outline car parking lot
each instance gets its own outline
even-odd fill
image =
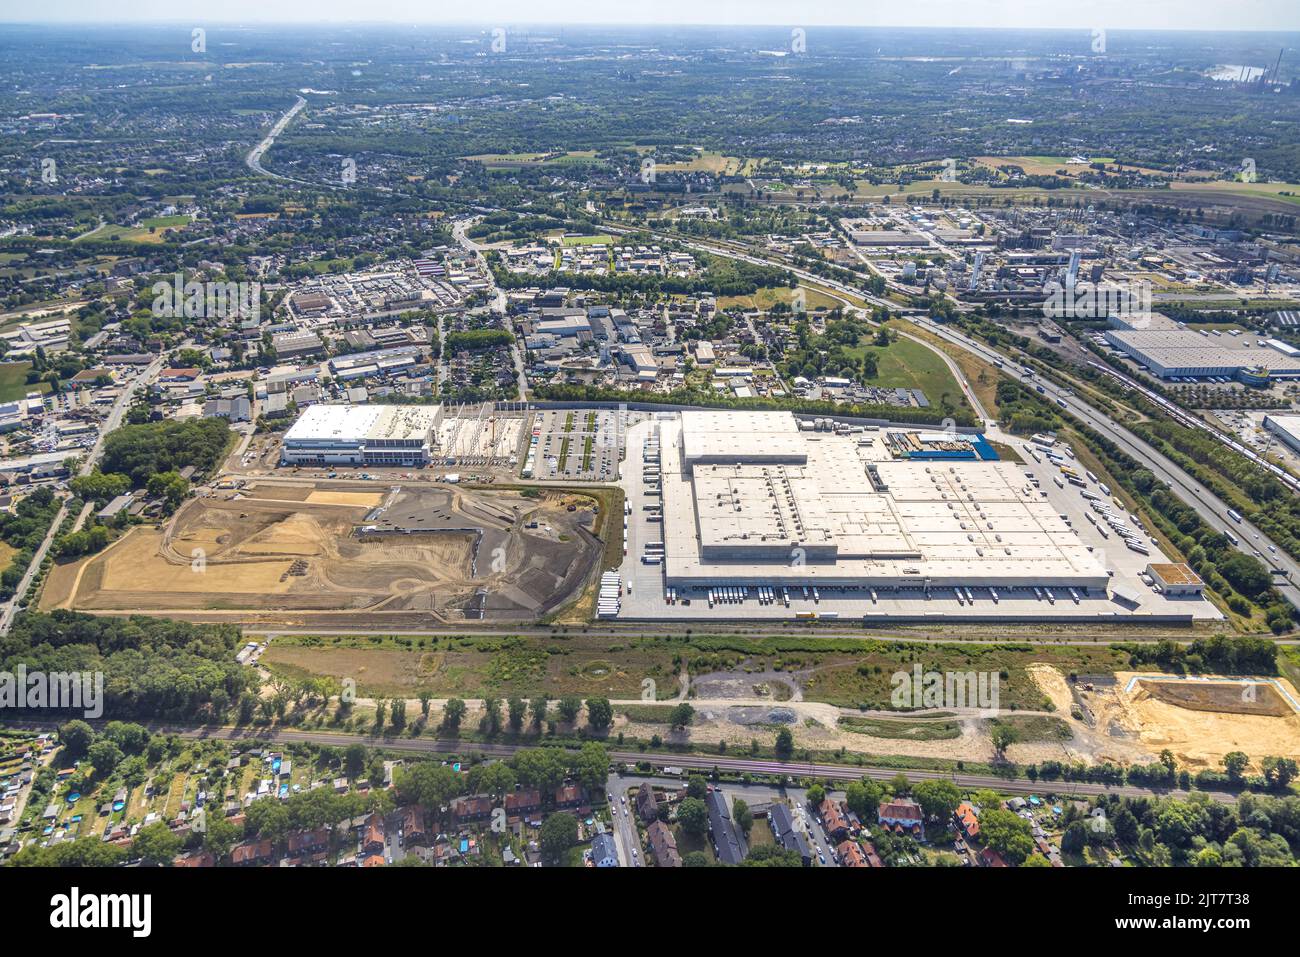
[[[549,410],[538,413],[535,424],[540,438],[534,468],[534,477],[540,480],[563,480],[610,482],[617,481],[624,433],[628,413],[615,410]]]

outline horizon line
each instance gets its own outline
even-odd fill
[[[1094,29],[1097,24],[1071,26],[1007,25],[989,26],[962,24],[833,23],[777,21],[755,21],[739,23],[716,23],[697,21],[601,21],[526,20],[512,22],[518,28],[574,28],[678,29],[814,28],[829,30],[851,30],[860,29],[1015,33],[1019,32],[1062,33]],[[326,18],[268,20],[252,19],[224,20],[208,18],[196,25],[242,28],[264,27],[325,28],[342,26],[399,28],[406,27],[454,27],[487,28],[500,26],[500,21],[466,20]],[[163,26],[194,27],[195,18],[178,19],[106,17],[102,19],[7,19],[0,13],[0,27],[109,27]],[[1300,35],[1300,22],[1294,26],[1270,28],[1227,28],[1208,26],[1176,27],[1104,27],[1108,33],[1185,34],[1208,33],[1221,34]]]

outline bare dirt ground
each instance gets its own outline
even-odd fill
[[[925,712],[868,711],[803,700],[802,672],[736,672],[711,672],[692,677],[690,701],[697,711],[692,725],[681,731],[667,731],[665,726],[619,718],[618,729],[645,738],[657,733],[667,741],[714,745],[723,740],[730,747],[747,748],[754,739],[771,747],[781,726],[790,727],[799,748],[877,755],[897,755],[992,763],[996,758],[988,723],[989,714],[973,709],[955,709],[936,714]],[[1076,741],[1025,741],[1011,745],[1006,756],[1019,763],[1069,759],[1078,746]],[[914,724],[917,730],[939,719],[955,721],[961,730],[956,738],[902,737],[903,729]],[[862,729],[851,730],[841,723],[841,718],[877,718],[897,732],[892,736],[876,735]],[[1048,667],[1064,688],[1065,682],[1055,670]],[[1068,720],[1068,705],[1060,716]],[[1019,716],[1034,712],[1018,711]]]
[[[1180,762],[1194,768],[1220,768],[1223,755],[1237,749],[1257,760],[1268,755],[1300,755],[1300,716],[1271,687],[1261,685],[1252,702],[1241,703],[1242,683],[1138,682],[1130,693],[1125,690],[1133,673],[1120,673],[1088,681],[1093,690],[1085,690],[1082,678],[1075,690],[1057,668],[1045,664],[1030,666],[1029,673],[1055,710],[1043,713],[1067,723],[1072,736],[1066,741],[1020,741],[1008,748],[1007,758],[1020,764],[1048,760],[1142,764],[1156,760],[1162,749],[1169,748]],[[866,712],[805,701],[797,693],[785,701],[773,695],[764,675],[716,673],[698,677],[692,684],[697,718],[687,730],[665,734],[664,726],[626,721],[623,729],[632,734],[707,744],[722,742],[743,749],[754,739],[770,745],[781,725],[791,727],[800,748],[988,762],[995,760],[986,714],[970,711],[947,712],[960,727],[959,737],[931,740],[886,736],[849,730],[840,723],[840,717],[871,716],[897,727],[935,719],[923,713]],[[1290,683],[1277,679],[1293,698],[1299,697]],[[780,681],[789,682],[798,676],[782,675]],[[1024,717],[1034,713],[1021,710],[1013,713]],[[755,687],[766,693],[756,697]]]
[[[425,488],[384,491],[317,490],[310,485],[250,487],[239,494],[187,501],[164,528],[138,526],[96,556],[55,566],[40,607],[103,611],[250,612],[249,623],[271,610],[325,613],[414,612],[449,621],[486,618],[532,620],[574,596],[589,579],[602,546],[589,532],[593,518],[590,502],[575,506],[573,497],[545,491],[532,498],[513,491]]]
[[[1215,690],[1201,683],[1137,681],[1131,691],[1124,691],[1134,673],[1118,673],[1114,692],[1117,717],[1135,729],[1143,745],[1155,753],[1168,748],[1180,762],[1196,768],[1221,769],[1222,756],[1233,751],[1244,751],[1256,764],[1264,756],[1294,756],[1300,754],[1300,716],[1288,704],[1282,708],[1260,702],[1284,701],[1273,689],[1257,691],[1255,702],[1242,701],[1242,683],[1226,681]],[[1296,689],[1285,679],[1272,679],[1297,699]],[[1195,707],[1187,707],[1177,701],[1190,702]],[[1204,710],[1212,705],[1224,710]],[[1269,709],[1278,713],[1261,713]]]

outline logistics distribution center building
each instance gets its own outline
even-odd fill
[[[895,458],[883,433],[847,434],[801,431],[792,413],[686,411],[676,420],[659,421],[665,581],[676,588],[742,585],[902,588],[963,587],[1013,588],[1038,586],[1106,590],[1109,578],[1105,567],[1014,463],[971,459],[921,461]]]
[[[1237,378],[1260,385],[1269,378],[1300,378],[1300,356],[1287,344],[1275,339],[1261,339],[1250,333],[1226,334],[1188,329],[1159,314],[1151,314],[1138,322],[1112,316],[1109,322],[1116,327],[1105,331],[1104,337],[1108,343],[1161,378]]]
[[[307,409],[288,431],[283,439],[281,460],[283,464],[331,466],[346,465],[396,466],[419,466],[429,463],[437,443],[437,429],[442,417],[442,406],[314,405]]]

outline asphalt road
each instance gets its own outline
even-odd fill
[[[267,177],[284,180],[291,180],[291,178],[265,169],[262,164],[262,158],[272,145],[277,137],[306,105],[307,101],[303,96],[297,96],[295,104],[284,113],[268,133],[249,153],[246,158],[246,164],[251,170]]]
[[[152,380],[162,368],[165,357],[159,356],[124,388],[100,428],[96,442],[84,460],[78,475],[88,475],[102,455],[105,436],[120,425],[137,387]],[[26,595],[67,514],[66,495],[63,503],[11,598],[0,607],[0,635],[6,635],[11,628],[19,600]],[[85,505],[78,516],[73,530],[79,529],[89,513],[90,505]]]

